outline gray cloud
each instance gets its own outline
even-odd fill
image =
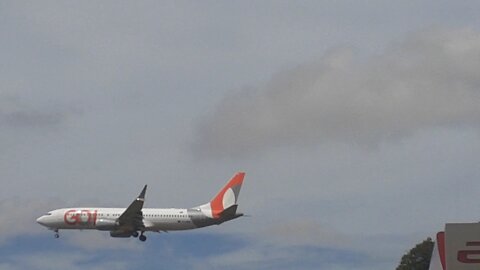
[[[59,113],[51,112],[25,111],[15,111],[17,112],[0,113],[0,124],[11,127],[35,127],[56,126],[60,124],[63,119],[63,115]]]
[[[96,232],[74,231],[70,231],[61,236],[62,238],[66,238],[70,246],[80,248],[87,251],[114,250],[121,250],[140,251],[144,248],[138,240],[132,238],[125,241],[119,246],[117,242],[113,241],[108,232]]]
[[[330,51],[320,60],[278,73],[264,86],[239,92],[224,99],[213,114],[203,121],[198,129],[198,138],[195,145],[197,151],[214,155],[240,155],[277,146],[296,145],[309,146],[328,141],[336,141],[375,146],[379,142],[404,137],[424,128],[461,126],[478,128],[480,116],[480,73],[480,33],[471,29],[449,30],[430,29],[407,36],[405,40],[389,45],[382,54],[373,56],[365,60],[356,59],[351,49],[338,49]]]
[[[25,101],[24,99],[17,95],[0,95],[0,127],[7,128],[52,128],[57,127],[63,124],[69,114],[69,112],[63,108],[59,108],[51,104],[47,107],[46,105],[39,106],[38,104],[32,104]]]
[[[0,263],[0,268],[9,270],[24,269],[40,270],[49,269],[69,269],[73,270],[85,268],[84,262],[90,258],[86,255],[66,251],[68,252],[41,252],[32,254],[13,256],[9,261]],[[112,261],[107,262],[102,262],[98,263],[94,266],[88,268],[97,270],[110,269],[128,269],[126,262]],[[59,257],[53,260],[52,260],[53,257]]]

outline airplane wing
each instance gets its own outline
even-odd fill
[[[141,230],[145,228],[143,221],[143,217],[142,210],[144,204],[145,196],[147,185],[145,185],[139,196],[132,202],[120,216],[118,220],[120,227],[125,231],[134,231]]]

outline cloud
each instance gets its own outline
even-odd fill
[[[254,268],[269,269],[290,269],[294,268],[307,269],[350,269],[353,267],[356,269],[383,269],[378,267],[378,262],[373,263],[369,262],[369,256],[360,252],[347,249],[339,249],[328,247],[322,247],[306,245],[272,245],[256,241],[244,248],[237,249],[233,251],[220,254],[208,257],[204,264],[197,269],[221,269],[227,267],[230,269],[250,269]]]
[[[4,128],[31,128],[54,127],[61,125],[65,120],[68,115],[68,112],[59,108],[47,108],[45,107],[41,108],[37,105],[29,104],[22,98],[18,95],[5,95],[0,95],[0,127]]]
[[[209,255],[202,264],[193,262],[197,269],[219,269],[227,266],[231,269],[249,269],[253,268],[272,269],[290,269],[294,268],[309,269],[387,269],[395,266],[405,248],[426,236],[415,234],[373,234],[369,231],[365,230],[362,234],[354,233],[350,231],[344,233],[334,228],[322,224],[312,219],[303,218],[295,221],[284,220],[280,222],[271,222],[259,226],[253,231],[235,233],[236,237],[245,241],[244,245],[238,245],[235,249]]]
[[[101,232],[93,230],[94,231],[69,231],[62,235],[62,239],[65,236],[70,246],[80,248],[88,251],[111,250],[127,250],[131,251],[136,250],[142,250],[143,247],[141,242],[134,238],[125,239],[123,238],[114,238],[110,237],[109,232]]]
[[[10,257],[6,262],[0,264],[0,269],[32,269],[36,270],[51,269],[69,269],[73,270],[78,269],[84,269],[86,265],[90,269],[95,269],[99,270],[106,269],[128,269],[128,263],[123,261],[108,261],[96,263],[94,265],[90,265],[89,260],[91,260],[90,256],[81,255],[76,252],[43,252],[39,253],[17,256]]]
[[[73,107],[69,108],[56,102],[41,102],[33,100],[28,94],[24,93],[13,94],[11,93],[2,93],[0,90],[0,149],[2,149],[0,156],[9,159],[3,164],[7,171],[13,168],[7,164],[24,149],[28,151],[28,155],[34,152],[34,148],[47,144],[53,141],[52,138],[58,139],[58,135],[68,129],[68,121],[72,119],[72,116],[80,112]],[[3,85],[0,81],[0,85],[7,89],[9,88],[9,84]],[[36,141],[36,143],[31,142]]]
[[[480,73],[480,33],[471,29],[447,30],[431,29],[411,34],[402,41],[389,45],[382,54],[363,60],[355,56],[352,49],[345,48],[332,50],[319,60],[276,74],[265,86],[243,90],[236,94],[225,97],[213,114],[206,117],[197,129],[197,139],[194,143],[194,149],[203,154],[208,153],[212,156],[240,156],[279,146],[310,146],[326,142],[343,142],[371,146],[383,141],[390,141],[410,135],[420,130],[435,127],[479,127],[480,121]]]
[[[287,221],[277,224],[269,226],[266,230],[262,231],[260,234],[264,236],[264,240],[269,243],[277,245],[296,246],[314,246],[319,247],[342,248],[348,247],[351,243],[351,240],[346,236],[313,220],[303,219],[303,221]]]
[[[13,112],[5,113],[0,113],[0,124],[4,126],[13,127],[38,127],[55,126],[61,123],[63,119],[62,115],[58,113],[52,112],[53,113],[48,112],[26,111],[17,111]]]

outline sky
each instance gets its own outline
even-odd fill
[[[406,251],[443,228],[445,222],[475,222],[479,221],[480,167],[480,3],[476,1],[371,1],[0,1],[0,202],[0,269],[158,269],[166,268],[215,269],[394,269]],[[147,183],[146,207],[191,207],[207,202],[236,171],[247,172],[239,200],[239,209],[250,216],[220,225],[186,232],[150,233],[148,241],[109,238],[108,233],[91,231],[61,231],[59,240],[34,220],[51,209],[78,206],[126,207]]]

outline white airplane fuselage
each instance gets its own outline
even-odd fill
[[[110,221],[114,222],[126,209],[124,208],[103,208],[81,207],[77,207],[73,208],[66,208],[54,210],[45,216],[50,216],[48,225],[57,229],[92,229],[103,230],[102,225],[102,221]],[[145,224],[145,231],[160,231],[185,230],[199,228],[192,222],[192,217],[188,215],[188,209],[168,208],[143,208],[143,221]],[[38,223],[42,224],[43,216],[36,220]],[[97,222],[100,225],[97,227]]]

